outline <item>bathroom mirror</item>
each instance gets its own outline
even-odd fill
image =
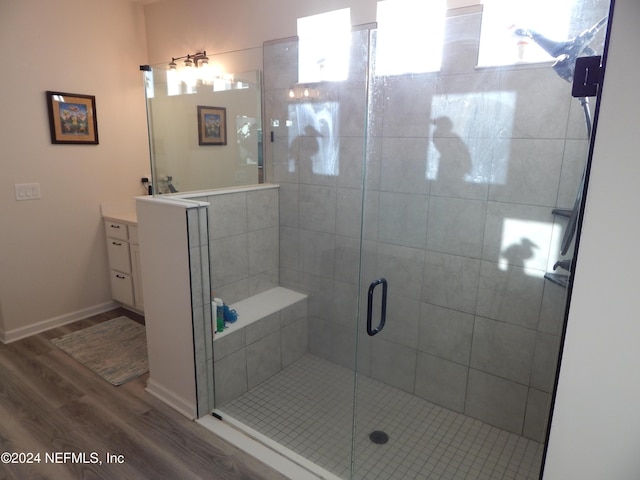
[[[144,75],[147,104],[147,114],[150,144],[152,188],[154,194],[182,193],[262,183],[261,72],[256,70],[239,73],[215,73],[215,67],[207,80],[201,78],[186,80],[184,68],[170,69],[168,64],[141,67]],[[200,68],[191,67],[198,75]]]

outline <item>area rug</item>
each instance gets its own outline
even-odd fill
[[[124,316],[121,316],[107,321],[51,340],[53,344],[107,381],[114,385],[121,385],[140,376],[148,371],[148,362],[145,329],[144,325],[136,322]]]

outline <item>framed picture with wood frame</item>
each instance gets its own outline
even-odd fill
[[[61,92],[47,91],[46,95],[49,117],[52,144],[98,144],[98,135],[95,96]]]
[[[201,106],[197,106],[198,120],[198,133],[199,145],[227,145],[226,113],[226,108],[222,107]]]

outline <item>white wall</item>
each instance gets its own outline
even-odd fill
[[[604,479],[627,480],[640,478],[640,373],[640,311],[638,303],[638,273],[640,266],[638,239],[640,232],[640,201],[639,192],[640,172],[639,141],[640,125],[640,98],[637,93],[640,71],[635,50],[640,43],[640,3],[635,0],[616,0],[609,54],[586,206],[563,358],[544,476],[544,480],[600,480]]]
[[[143,6],[127,0],[0,0],[0,42],[4,53],[0,94],[0,146],[0,217],[3,223],[0,234],[0,339],[12,339],[87,313],[111,302],[105,240],[100,214],[100,204],[141,194],[140,177],[149,171],[144,94],[139,66],[147,62]],[[45,90],[95,95],[100,145],[51,145]],[[41,200],[15,201],[14,183],[40,182],[42,195]]]
[[[371,22],[375,19],[376,0],[269,0],[245,0],[230,2],[199,0],[166,0],[145,6],[145,15],[149,45],[149,59],[151,64],[169,61],[171,57],[177,57],[199,50],[205,50],[210,54],[255,47],[261,47],[264,41],[288,37],[296,35],[297,18],[341,8],[351,7],[352,13],[352,24]],[[255,56],[255,63],[245,70],[261,69],[261,56]],[[244,71],[238,67],[234,71]]]
[[[234,1],[188,0],[164,0],[145,6],[145,15],[149,53],[149,63],[154,64],[168,62],[171,58],[180,56],[200,50],[205,50],[210,54],[260,47],[266,41],[296,36],[297,18],[344,8],[351,8],[351,25],[360,25],[376,21],[377,0],[238,0]],[[262,59],[258,51],[252,51],[243,60],[235,56],[230,62],[239,61],[234,65],[222,65],[228,68],[227,72],[239,72],[262,68]],[[447,0],[448,8],[457,8],[481,3],[480,0]]]

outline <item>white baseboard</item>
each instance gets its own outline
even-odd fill
[[[0,331],[0,341],[5,344],[13,342],[42,332],[99,314],[109,311],[120,306],[116,302],[111,301],[49,319],[45,320],[26,326],[4,331]]]
[[[197,418],[196,406],[190,402],[178,396],[172,391],[159,384],[149,377],[147,384],[146,391],[188,418],[192,420]]]

